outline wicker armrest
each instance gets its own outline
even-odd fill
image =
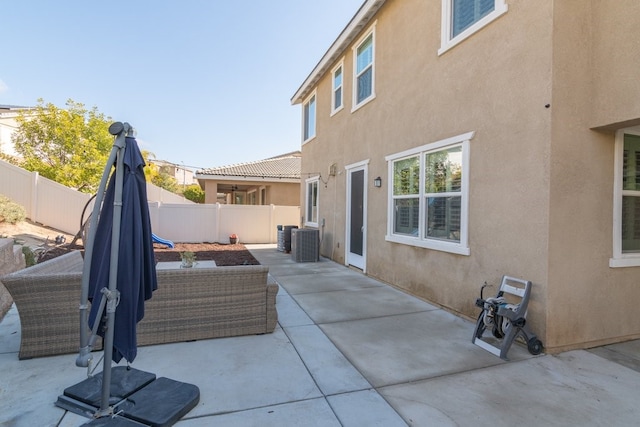
[[[79,346],[79,317],[78,310],[80,299],[83,260],[81,254],[76,251],[10,274],[0,279],[12,296],[20,316],[21,324],[21,344],[19,358],[22,359],[62,353],[68,353],[71,348],[74,352]]]

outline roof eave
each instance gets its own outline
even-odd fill
[[[286,178],[272,177],[250,176],[223,175],[208,175],[196,174],[194,178],[204,180],[227,181],[250,181],[288,183],[300,183],[300,178]]]
[[[322,76],[326,73],[328,69],[358,36],[366,25],[368,25],[372,18],[387,0],[366,0],[345,28],[324,55],[291,99],[292,105],[301,103],[313,89]]]

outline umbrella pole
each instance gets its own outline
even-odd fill
[[[124,152],[126,149],[126,134],[132,129],[126,123],[121,132],[117,134],[115,145],[119,148],[117,158],[115,183],[113,225],[112,233],[109,280],[109,288],[101,290],[107,298],[107,325],[105,333],[101,406],[95,417],[99,417],[112,414],[112,409],[110,405],[111,381],[111,373],[113,352],[115,313],[119,298],[119,291],[117,290],[118,262],[122,206],[122,195],[124,171],[123,170]]]
[[[89,366],[92,359],[91,352],[94,343],[89,341],[90,337],[88,325],[88,311],[89,285],[91,264],[92,260],[95,236],[102,203],[104,198],[105,190],[112,167],[116,161],[118,153],[123,146],[124,141],[116,140],[104,169],[94,203],[93,212],[90,218],[90,222],[89,231],[86,242],[84,242],[85,250],[82,278],[80,312],[80,345],[79,354],[76,360],[76,366],[92,368]],[[116,136],[122,132],[123,125],[119,121],[110,126],[109,130],[112,135]]]

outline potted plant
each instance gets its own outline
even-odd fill
[[[234,233],[229,236],[230,244],[236,244],[238,242],[238,238],[237,234]]]
[[[185,251],[180,253],[181,259],[181,268],[189,268],[193,267],[194,263],[195,263],[196,255],[194,252],[189,251]]]

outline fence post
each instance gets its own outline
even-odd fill
[[[220,232],[221,212],[221,204],[218,202],[215,203],[216,207],[215,214],[216,212],[215,219],[216,217],[215,226],[215,235],[216,237],[214,241],[218,242],[222,241],[220,239]]]
[[[38,213],[38,188],[39,174],[37,171],[32,173],[31,198],[30,207],[30,211],[31,211],[29,216],[33,222],[39,222]]]
[[[275,222],[276,214],[275,209],[276,211],[276,207],[273,203],[270,206],[270,218],[269,222],[270,226],[269,235],[269,243],[277,243],[277,231]]]

